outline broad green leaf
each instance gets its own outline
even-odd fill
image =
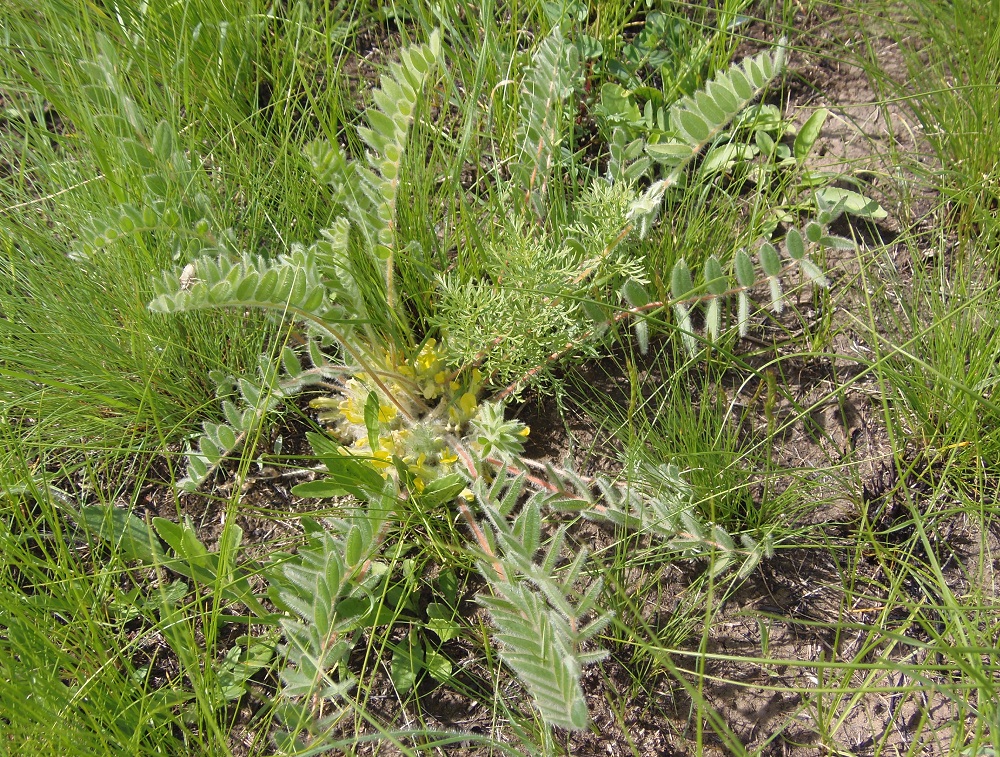
[[[780,257],[775,247],[769,243],[764,243],[761,247],[759,251],[761,266],[766,276],[771,277],[778,277],[781,273],[782,265]]]
[[[734,68],[727,73],[727,78],[733,89],[740,99],[745,101],[751,99],[754,94],[754,88],[743,72],[739,68]]]
[[[454,571],[449,569],[442,570],[437,579],[437,584],[439,588],[446,600],[453,604],[457,603],[458,595],[458,579]]]
[[[659,162],[670,164],[677,163],[691,157],[692,153],[692,147],[686,143],[673,141],[667,141],[648,144],[644,147],[646,152],[650,157]]]
[[[716,104],[727,114],[732,114],[738,109],[739,105],[736,94],[733,90],[720,81],[711,81],[705,86],[706,91]]]
[[[152,171],[156,168],[157,164],[153,154],[144,145],[133,139],[129,138],[119,140],[123,151],[130,160],[144,170]]]
[[[832,249],[851,250],[855,249],[856,245],[854,241],[843,237],[832,235],[824,235],[819,239],[819,243],[823,246]]]
[[[808,156],[820,134],[823,126],[828,115],[828,111],[824,108],[820,108],[810,116],[800,129],[794,140],[793,152],[796,162],[801,165]]]
[[[209,552],[199,539],[190,523],[186,521],[181,525],[163,518],[154,518],[152,524],[161,538],[174,550],[179,559],[163,561],[165,566],[206,586],[214,585],[220,579],[219,562],[219,552]],[[234,575],[221,589],[221,594],[228,599],[244,603],[258,618],[270,615],[254,595],[245,574],[236,575],[236,571],[230,570]],[[234,541],[232,553],[234,552],[242,535],[242,530],[230,533]]]
[[[273,644],[246,637],[238,641],[246,642],[246,647],[238,644],[228,651],[219,669],[217,674],[223,697],[227,701],[238,699],[247,691],[246,682],[258,672],[268,666],[274,655],[275,649]]]
[[[532,558],[539,547],[541,534],[541,514],[536,500],[532,499],[523,509],[516,522],[515,535],[520,539],[525,556]]]
[[[380,447],[379,440],[380,425],[379,420],[381,405],[378,394],[374,391],[370,391],[366,400],[364,408],[364,417],[370,449],[374,454]]]
[[[694,291],[694,287],[690,271],[685,261],[682,258],[677,261],[672,270],[671,275],[671,291],[672,295],[675,300],[681,300],[690,296]]]
[[[728,283],[718,258],[713,254],[706,259],[704,270],[704,275],[706,288],[711,294],[720,295],[726,291]]]
[[[884,219],[888,216],[887,212],[875,201],[857,192],[836,187],[825,187],[816,191],[817,198],[822,198],[829,206],[835,206],[842,202],[842,210],[856,216],[876,220]]]
[[[162,606],[178,606],[185,597],[189,593],[190,589],[187,583],[181,579],[177,579],[165,586],[161,585],[155,594],[155,600]]]
[[[346,566],[353,567],[359,565],[364,557],[365,546],[364,539],[361,530],[356,524],[352,524],[348,529],[344,542],[344,558]]]
[[[419,501],[422,507],[429,510],[451,501],[467,486],[465,478],[457,473],[437,478],[427,483],[425,489],[419,493]]]
[[[694,98],[699,114],[704,117],[707,122],[718,127],[724,125],[728,120],[728,115],[709,95],[706,91],[702,90],[695,93]]]
[[[790,257],[794,260],[798,261],[802,260],[805,254],[805,246],[800,232],[794,228],[790,228],[786,234],[785,245]]]
[[[444,655],[432,649],[425,649],[424,658],[424,665],[426,670],[434,679],[440,682],[445,683],[450,680],[452,673],[452,665],[449,659]]]
[[[103,540],[118,549],[122,558],[126,560],[135,560],[150,564],[164,562],[166,555],[159,540],[146,523],[128,511],[112,505],[95,505],[81,507],[81,514],[85,524]]]
[[[329,456],[340,456],[342,453],[342,446],[325,433],[307,432],[306,436],[314,453],[322,459]],[[315,345],[315,342],[310,343]]]
[[[455,619],[455,612],[446,605],[439,603],[429,603],[426,609],[428,620],[425,626],[435,633],[443,643],[461,635],[461,626]]]
[[[367,501],[381,493],[385,484],[385,480],[367,461],[339,452],[333,455],[316,453],[327,468],[329,475],[325,480],[331,484],[335,484],[359,499]]]
[[[734,143],[729,143],[710,149],[707,153],[701,167],[702,172],[707,173],[727,172],[737,164],[751,160],[755,155],[756,148],[748,144]]]
[[[273,268],[269,268],[261,274],[260,278],[256,291],[253,296],[257,302],[268,302],[272,301],[278,280],[278,272]]]
[[[232,451],[235,447],[237,443],[237,437],[235,431],[229,426],[224,424],[220,424],[217,430],[217,435],[220,445],[227,451]]]
[[[408,637],[398,644],[390,645],[393,653],[390,669],[390,679],[399,694],[405,694],[413,688],[419,675],[425,668],[425,655],[423,646],[416,634],[411,632]]]
[[[157,516],[151,522],[159,535],[174,551],[178,556],[204,564],[215,561],[207,561],[203,559],[210,555],[208,550],[200,541],[189,523],[179,524]]]
[[[598,302],[589,299],[585,299],[580,302],[584,315],[592,322],[597,325],[606,324],[609,320],[609,316]]]
[[[367,599],[360,597],[353,596],[343,598],[336,602],[335,611],[336,626],[342,632],[346,632],[360,628],[369,628],[390,623],[397,619],[395,611],[390,608],[388,617],[382,617],[378,610],[379,606],[371,598]]]
[[[217,444],[207,436],[202,436],[199,442],[199,451],[206,459],[210,465],[215,465],[221,461],[222,453]]]
[[[285,345],[282,350],[282,364],[286,372],[292,377],[297,377],[302,371],[302,366],[297,354],[291,346]]]
[[[248,301],[259,300],[257,293],[260,276],[256,271],[249,271],[241,280],[236,287],[234,296],[236,300],[243,301]]]
[[[168,191],[168,185],[167,181],[161,174],[155,173],[145,175],[144,179],[145,183],[150,192],[160,198],[166,198]]]
[[[636,308],[640,308],[648,304],[650,300],[648,293],[643,285],[630,278],[623,286],[622,291],[622,296],[631,307]]]
[[[324,498],[342,497],[348,494],[348,490],[331,479],[323,479],[310,482],[301,483],[294,486],[291,490],[292,494],[298,497],[323,499]]]
[[[132,223],[134,227],[140,227],[144,226],[144,221],[142,212],[136,207],[127,203],[121,206],[120,209],[122,216],[119,220],[119,225],[122,225],[123,218],[128,218]]]
[[[700,144],[708,138],[711,132],[710,126],[702,116],[690,110],[683,108],[676,112],[680,128],[690,137],[690,141],[694,144]]]
[[[757,129],[754,133],[755,140],[758,147],[763,154],[770,157],[774,154],[775,142],[765,131]]]
[[[207,477],[209,469],[207,461],[200,455],[191,453],[188,457],[188,467],[194,481],[196,489],[197,482],[202,481]]]
[[[175,143],[173,127],[165,120],[160,120],[155,128],[152,143],[153,152],[158,159],[162,162],[166,162],[171,157],[175,150]]]
[[[762,70],[764,78],[768,79],[772,78],[775,72],[774,63],[769,55],[762,54],[755,60],[758,60]]]
[[[599,114],[613,124],[621,123],[631,125],[638,124],[642,117],[638,107],[628,91],[616,83],[605,83],[601,89],[601,103]]]
[[[735,257],[735,270],[738,283],[742,287],[751,287],[755,283],[756,275],[753,263],[750,257],[742,247],[737,253]]]

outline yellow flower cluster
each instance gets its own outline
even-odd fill
[[[419,387],[425,400],[435,399],[443,394],[445,386],[450,383],[449,376],[445,369],[444,354],[435,339],[431,338],[426,341],[417,356],[408,364],[397,366],[391,365],[391,357],[387,356],[387,363],[390,368],[396,370],[399,374],[415,380]]]
[[[393,457],[403,461],[412,477],[412,484],[419,492],[430,481],[449,472],[459,458],[446,440],[453,435],[462,436],[469,421],[475,418],[479,409],[478,395],[483,379],[478,370],[472,370],[464,381],[459,381],[456,373],[447,370],[444,351],[434,339],[428,339],[413,359],[400,363],[386,354],[384,384],[392,392],[395,403],[375,386],[366,373],[359,372],[345,382],[339,396],[314,399],[309,405],[319,411],[319,421],[331,424],[333,435],[343,443],[347,454],[369,458],[374,466],[387,477],[394,471]],[[368,429],[365,418],[365,409],[373,392],[378,399],[377,429]],[[424,401],[439,400],[437,407],[427,410],[423,403],[412,398],[415,387]],[[413,419],[407,422],[399,411],[400,404]],[[373,435],[377,447],[372,450]]]

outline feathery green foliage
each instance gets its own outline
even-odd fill
[[[601,308],[587,310],[587,299],[607,306],[608,295],[625,279],[645,280],[644,264],[622,234],[633,192],[627,188],[597,182],[583,192],[570,210],[571,224],[551,233],[531,227],[520,215],[506,219],[498,240],[484,249],[478,278],[463,281],[457,274],[440,277],[441,304],[433,324],[440,329],[450,361],[457,365],[477,364],[494,382],[503,385],[519,380],[534,369],[547,366],[553,354],[589,349],[590,338],[607,315]]]

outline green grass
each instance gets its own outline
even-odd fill
[[[926,139],[940,163],[943,175],[935,179],[950,202],[947,217],[958,226],[961,236],[979,237],[984,249],[996,249],[996,214],[998,199],[996,134],[997,122],[994,98],[995,83],[1000,72],[1000,30],[1000,6],[996,2],[943,4],[919,1],[905,3],[890,33],[904,57],[909,81],[897,82],[887,78],[882,80],[893,95],[905,97]]]
[[[670,306],[651,311],[649,354],[642,354],[613,275],[573,294],[605,308],[614,322],[602,339],[580,336],[577,351],[547,363],[528,399],[562,407],[566,426],[532,433],[624,483],[661,490],[671,484],[650,466],[672,461],[683,471],[700,521],[775,549],[750,571],[712,571],[731,551],[719,542],[694,560],[651,532],[596,525],[569,513],[542,517],[567,526],[567,550],[591,549],[583,579],[604,581],[598,604],[615,615],[594,642],[611,653],[583,675],[601,726],[575,735],[548,726],[491,638],[495,630],[472,598],[489,588],[476,568],[485,556],[452,498],[425,508],[416,487],[380,535],[368,589],[339,605],[353,647],[340,670],[358,676],[341,717],[323,727],[332,697],[297,726],[282,686],[280,603],[250,616],[235,598],[244,579],[260,598],[320,519],[357,517],[351,505],[287,499],[297,468],[315,466],[300,429],[318,427],[291,402],[254,431],[226,485],[179,497],[169,485],[183,474],[183,452],[203,422],[222,419],[212,371],[255,379],[258,359],[303,336],[274,317],[243,308],[165,316],[149,311],[154,277],[206,254],[252,252],[271,259],[315,240],[338,216],[333,190],[315,180],[302,149],[316,138],[337,142],[358,158],[368,94],[399,48],[443,29],[443,62],[420,105],[406,155],[396,220],[398,313],[409,325],[393,350],[458,333],[440,286],[442,274],[466,284],[501,269],[514,235],[534,235],[530,205],[505,183],[517,145],[521,75],[554,25],[602,44],[569,104],[567,178],[550,191],[549,238],[560,240],[587,181],[603,172],[607,149],[589,111],[650,16],[642,4],[511,4],[279,5],[193,1],[168,4],[9,3],[0,47],[0,547],[0,754],[273,754],[278,730],[319,728],[341,753],[439,754],[460,740],[477,754],[574,754],[615,739],[636,755],[650,753],[641,731],[656,729],[675,751],[767,755],[805,743],[832,753],[917,754],[930,743],[957,757],[1000,749],[995,562],[1000,428],[996,278],[998,3],[885,2],[869,39],[840,55],[865,65],[886,99],[911,115],[937,162],[933,171],[893,148],[900,202],[890,213],[900,232],[889,246],[873,240],[833,263],[833,290],[792,289],[784,315],[756,313],[749,340],[728,332],[693,358]],[[801,165],[753,182],[749,174],[690,175],[688,186],[670,194],[649,237],[627,248],[647,277],[650,299],[671,303],[671,269],[682,258],[697,273],[713,253],[727,266],[739,247],[754,247],[776,206],[809,216],[808,198],[792,196]],[[689,92],[730,62],[753,16],[808,57],[813,19],[853,11],[820,3],[665,3],[673,57],[647,79],[668,94]],[[864,405],[868,427],[885,428],[893,490],[881,501],[863,497],[865,432],[829,408]],[[543,310],[527,316],[490,370],[509,380],[553,350]],[[166,564],[155,516],[192,525],[214,558],[188,540],[181,560]],[[546,296],[551,259],[538,260],[531,287],[495,285],[496,302],[518,305]],[[789,702],[781,714],[750,730],[732,703],[733,695]],[[911,81],[894,80],[869,55],[897,40]],[[940,226],[927,235],[912,217],[917,196],[932,196]],[[134,513],[129,530],[94,519],[98,513]],[[234,655],[254,643],[267,658],[255,668]],[[369,270],[368,303],[386,302],[376,271]],[[860,220],[837,234],[868,233]]]

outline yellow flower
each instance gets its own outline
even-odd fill
[[[390,452],[383,449],[379,449],[372,452],[370,461],[373,467],[385,477],[388,474],[391,467]]]
[[[441,387],[433,381],[426,381],[422,387],[422,394],[425,399],[430,400],[440,396],[442,392]]]
[[[333,397],[319,397],[312,399],[309,403],[309,407],[316,409],[332,409],[337,407],[340,401]]]
[[[356,424],[365,424],[363,411],[359,411],[355,399],[351,398],[343,400],[338,404],[338,408],[343,416],[349,423]]]
[[[440,453],[440,461],[442,465],[450,465],[458,461],[458,455],[450,449],[446,448]]]
[[[466,392],[459,400],[459,405],[466,414],[470,416],[475,413],[478,404],[476,396],[473,392]]]
[[[397,407],[389,402],[384,404],[380,403],[379,410],[378,419],[380,423],[391,423],[396,417],[398,413]]]
[[[318,410],[317,419],[322,423],[326,423],[338,420],[342,415],[339,409],[340,400],[333,397],[319,397],[310,401],[309,406],[314,409]]]
[[[414,368],[417,373],[422,376],[432,376],[442,370],[443,366],[442,355],[440,350],[436,348],[436,339],[430,338],[425,344],[418,354],[414,362]]]
[[[523,429],[517,432],[517,434],[525,438],[529,437],[530,431],[530,426],[525,425]]]
[[[449,412],[451,417],[456,423],[460,423],[472,417],[476,412],[478,405],[476,395],[471,391],[463,394]]]

